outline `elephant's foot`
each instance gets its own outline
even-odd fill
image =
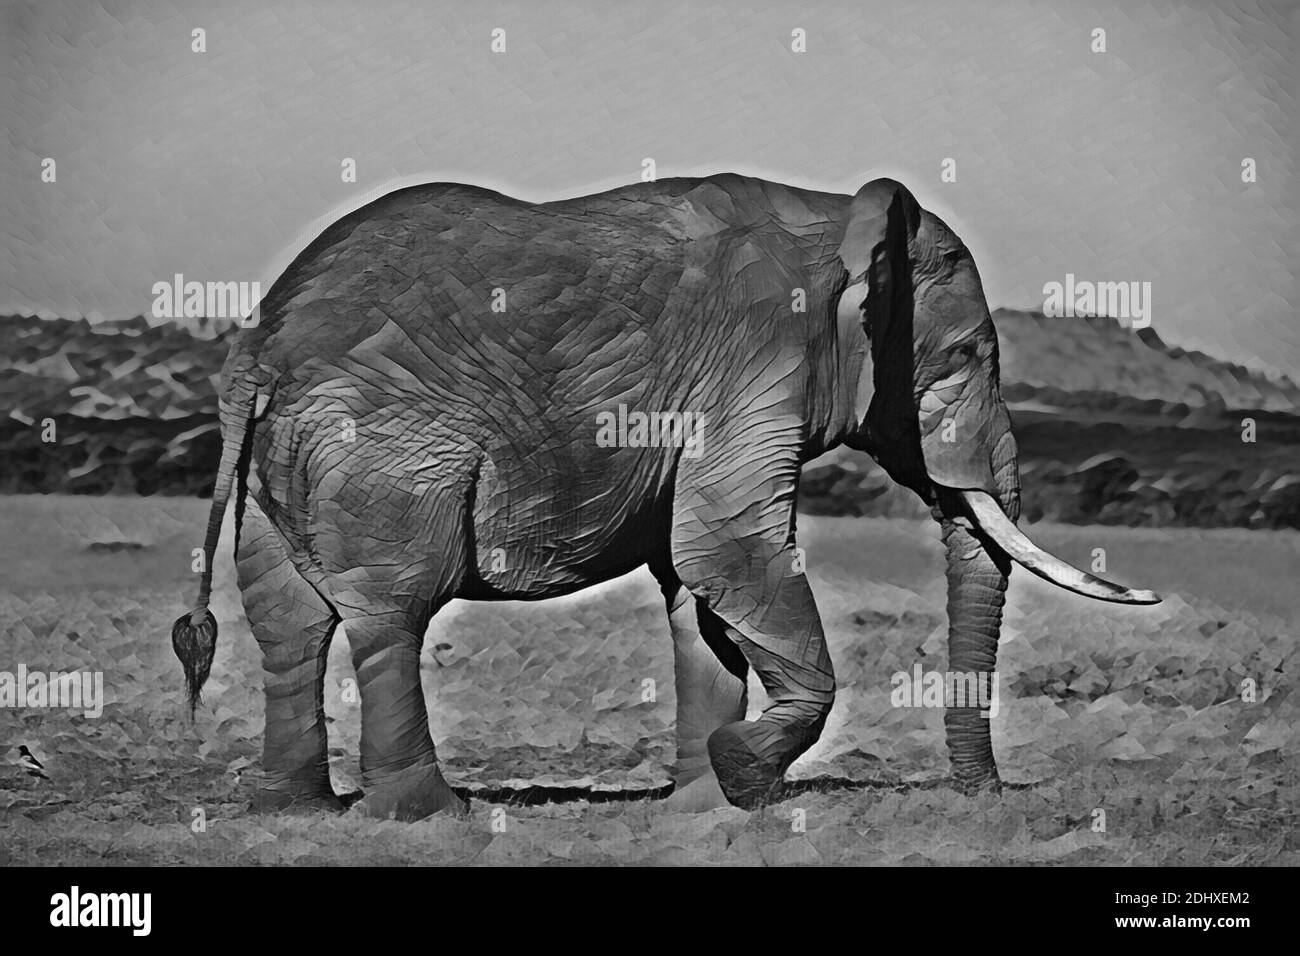
[[[985,792],[1000,794],[1002,789],[1002,783],[995,769],[980,773],[958,773],[951,777],[950,781],[954,788],[966,796],[974,796]]]
[[[345,802],[337,796],[326,781],[323,787],[318,785],[308,787],[290,788],[259,787],[254,794],[251,808],[257,813],[281,812],[295,814],[319,812],[342,812],[345,808]]]
[[[388,773],[376,772],[364,774],[365,793],[362,799],[355,804],[354,811],[371,817],[411,822],[420,820],[441,812],[463,815],[468,813],[468,804],[455,794],[445,780],[435,758],[426,758],[398,771]]]
[[[761,721],[738,721],[719,728],[709,736],[708,749],[719,786],[729,802],[743,809],[752,810],[778,799],[783,782],[783,775],[792,758],[792,747],[781,727],[771,722]]]
[[[949,781],[954,788],[966,795],[972,796],[982,792],[1000,792],[1001,784],[992,747],[990,721],[976,709],[951,707],[945,712],[944,719],[951,769]]]
[[[711,768],[702,774],[688,781],[677,780],[673,792],[665,801],[665,806],[674,812],[699,813],[729,806],[729,802],[719,783],[717,776]]]

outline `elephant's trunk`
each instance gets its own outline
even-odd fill
[[[1010,565],[1009,556],[975,531],[960,514],[962,505],[946,490],[941,492],[938,511],[946,553],[948,636],[948,670],[956,681],[945,686],[980,690],[973,701],[968,692],[963,700],[949,700],[945,713],[946,736],[954,777],[959,787],[968,791],[1000,785],[991,743],[989,710],[980,710],[995,692],[997,650]],[[1019,516],[1020,491],[1016,443],[1008,428],[1000,437],[991,456],[991,472],[1002,511],[1013,520]]]
[[[992,694],[1000,627],[1010,564],[1007,556],[996,549],[987,549],[973,532],[946,517],[941,525],[947,558],[948,670],[957,677],[957,686],[985,688]],[[968,697],[963,701],[949,700],[945,715],[947,742],[955,778],[961,789],[972,790],[998,785],[999,780],[991,746],[989,714]]]

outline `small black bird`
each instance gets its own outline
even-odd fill
[[[26,745],[20,745],[18,748],[20,757],[19,764],[29,776],[41,779],[49,780],[48,775],[44,773],[44,766],[32,753]]]

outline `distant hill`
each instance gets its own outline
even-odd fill
[[[1130,331],[1107,317],[1049,318],[1037,313],[1000,309],[992,314],[1000,337],[1004,383],[1015,384],[1023,395],[1035,390],[1056,390],[1074,394],[1107,393],[1118,398],[1154,401],[1198,407],[1213,403],[1231,408],[1300,414],[1300,387],[1286,378],[1271,379],[1238,365],[1215,359],[1199,351],[1189,351],[1165,344],[1152,328]]]
[[[994,316],[1001,342],[1003,386],[1020,446],[1025,517],[1073,522],[1154,525],[1300,527],[1300,387],[1286,378],[1272,378],[1200,353],[1169,346],[1150,330],[1132,332],[1105,318],[1049,318],[1033,313],[999,309]],[[0,492],[208,494],[219,451],[214,388],[232,330],[201,322],[191,330],[138,318],[103,323],[0,316],[0,409]],[[840,450],[805,470],[800,508],[819,514],[914,514],[920,509],[914,495],[893,485],[868,458]],[[1244,418],[1255,420],[1256,442],[1242,442]],[[41,441],[46,421],[53,421],[56,441]]]

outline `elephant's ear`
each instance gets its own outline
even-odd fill
[[[861,188],[852,200],[847,224],[839,251],[840,258],[849,275],[850,285],[865,281],[868,289],[863,310],[863,320],[875,351],[884,339],[893,311],[894,297],[910,284],[908,243],[920,226],[921,208],[907,188],[893,179],[875,179]]]

